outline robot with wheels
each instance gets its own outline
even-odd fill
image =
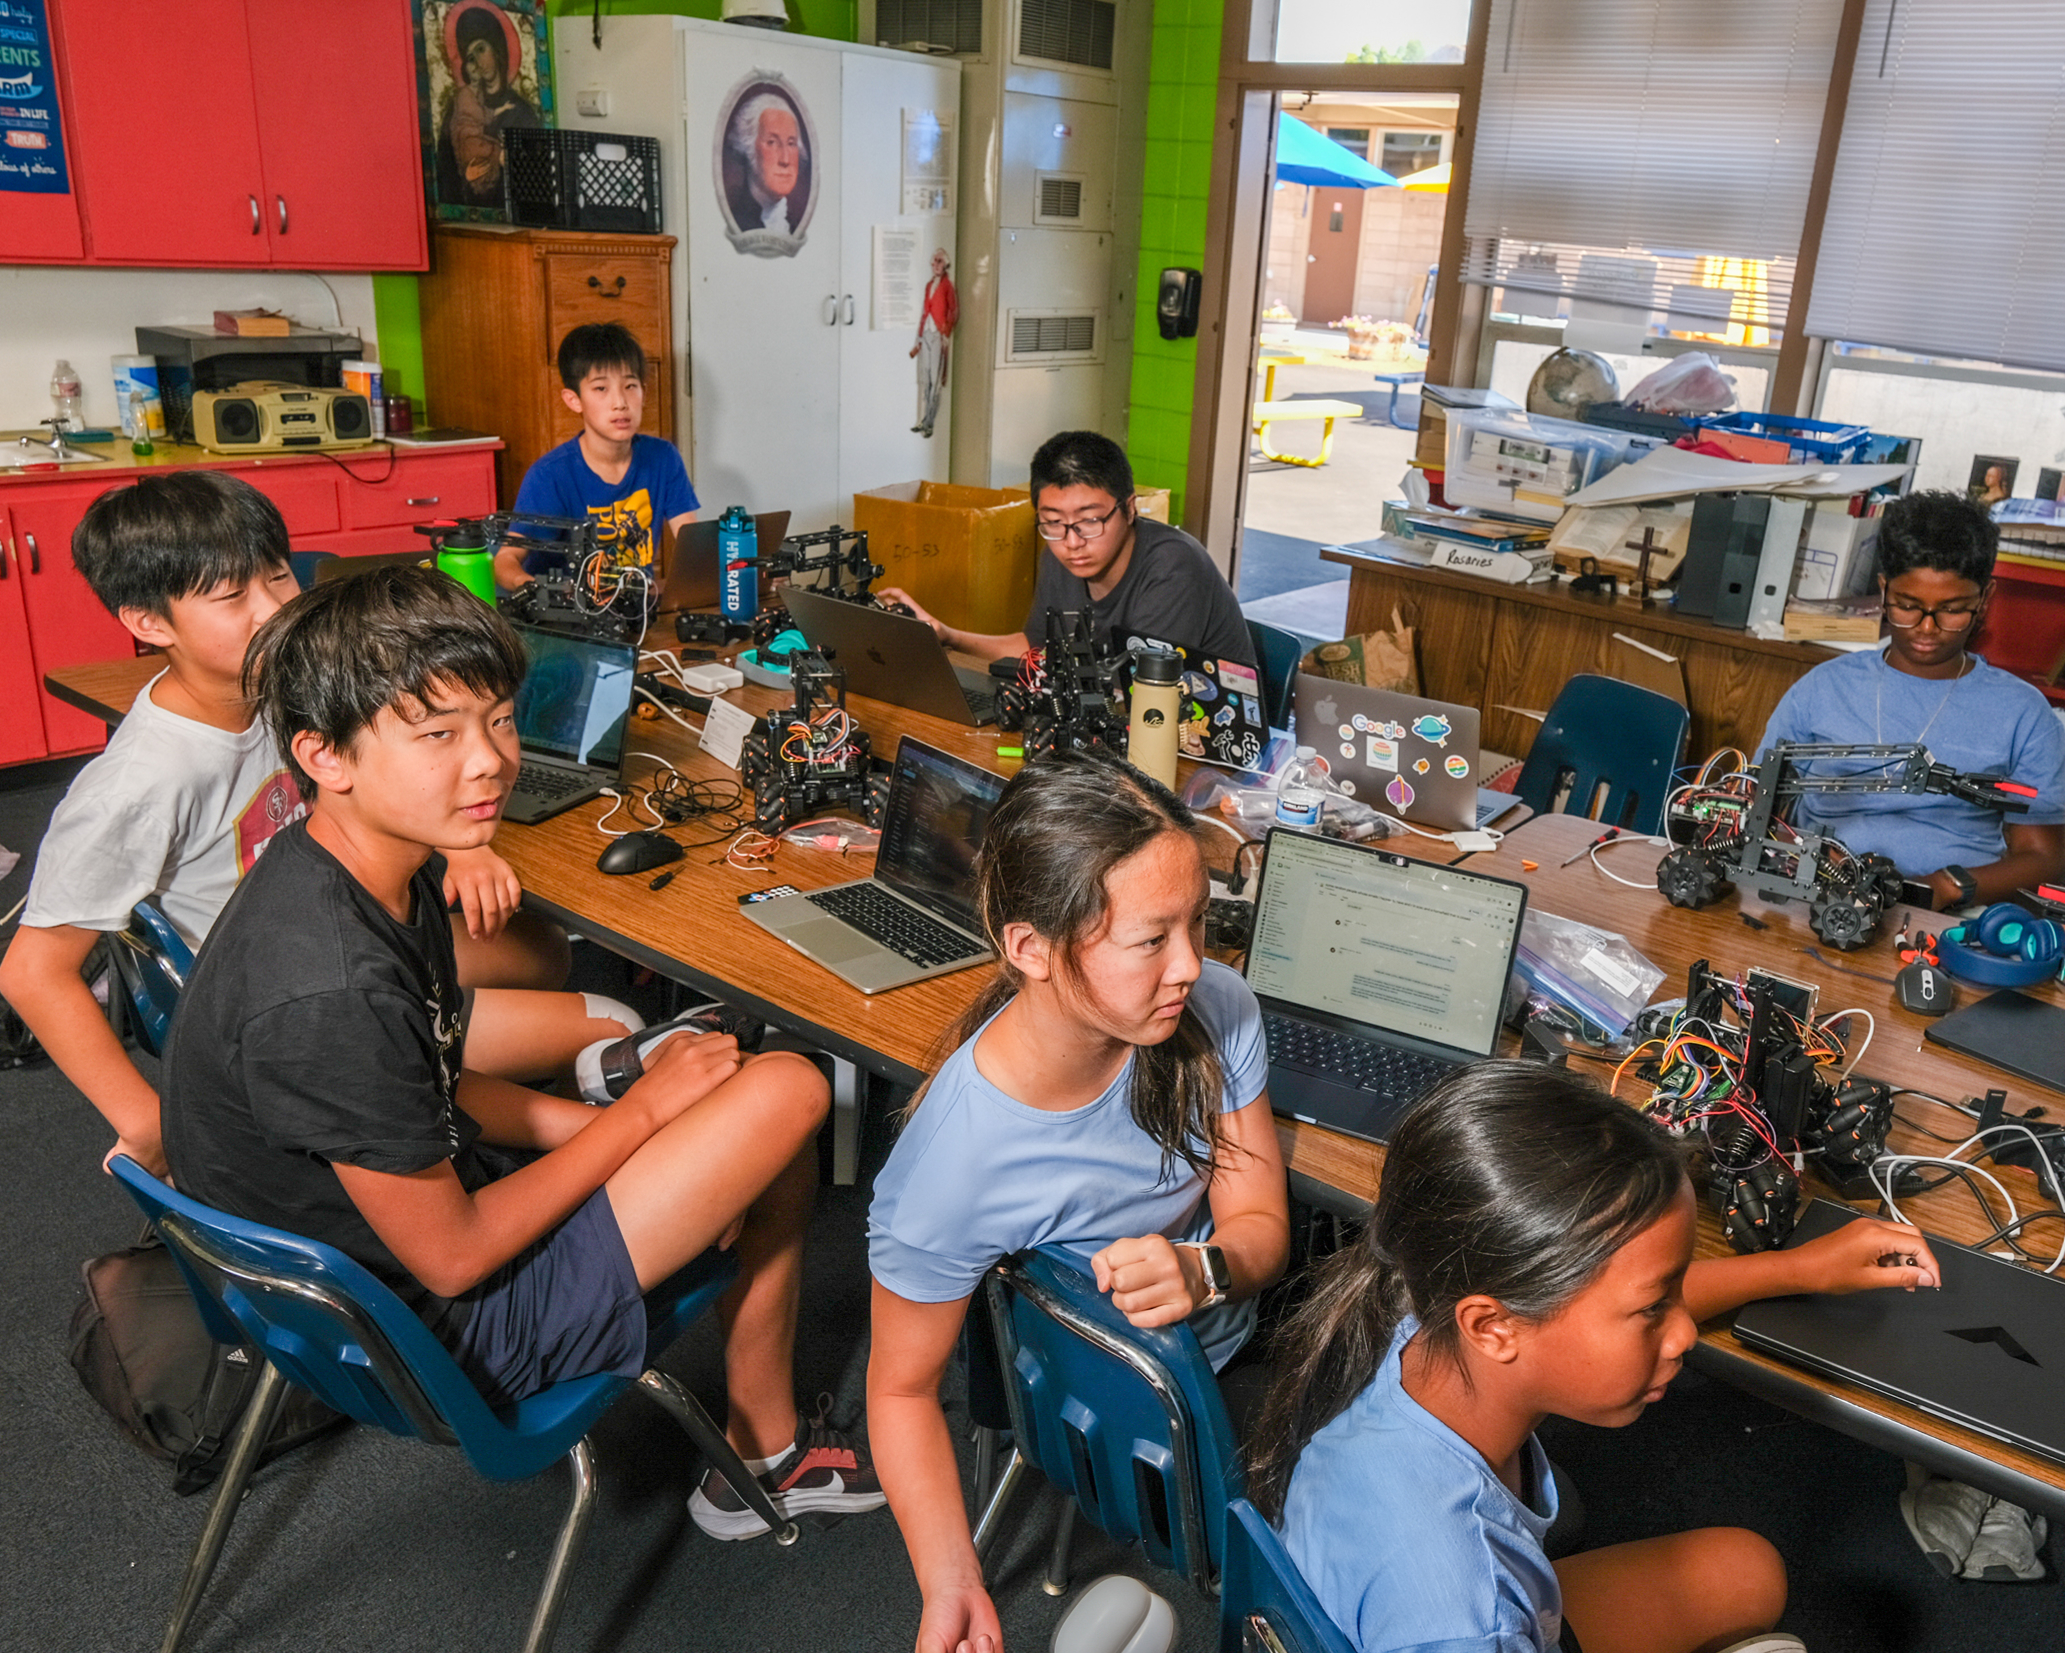
[[[879,830],[884,819],[889,776],[873,771],[869,736],[846,712],[845,673],[817,651],[800,651],[789,658],[794,707],[769,713],[744,739],[740,772],[754,794],[756,830],[773,835],[827,808],[845,809]]]
[[[869,556],[867,530],[851,530],[836,524],[825,530],[786,537],[778,551],[760,564],[760,573],[769,579],[819,573],[828,575],[827,584],[817,588],[819,594],[905,614],[910,612],[903,604],[883,603],[871,593],[872,582],[886,571]],[[768,645],[794,623],[778,596],[751,622],[750,641],[763,661],[779,667],[787,658],[768,654]]]
[[[1123,702],[1115,686],[1115,664],[1097,658],[1089,613],[1048,609],[1046,616],[1047,641],[1039,654],[1022,661],[995,661],[990,670],[1000,680],[994,710],[1000,730],[1023,730],[1026,761],[1032,762],[1058,751],[1099,749],[1125,755],[1129,728]]]
[[[621,541],[592,518],[570,519],[525,513],[520,519],[527,531],[512,530],[512,513],[495,513],[483,517],[416,525],[414,531],[429,538],[435,551],[483,550],[491,556],[500,549],[541,550],[566,558],[567,569],[534,576],[526,584],[501,596],[499,608],[511,618],[536,627],[619,642],[641,638],[659,596],[648,567],[615,562]],[[558,530],[556,534],[537,534],[536,529]]]
[[[1924,745],[1778,743],[1758,767],[1723,777],[1712,785],[1697,783],[1674,797],[1667,812],[1666,829],[1675,845],[1656,866],[1656,887],[1672,905],[1696,909],[1715,902],[1731,883],[1741,882],[1769,900],[1806,899],[1815,935],[1840,952],[1870,943],[1887,909],[1901,899],[1904,880],[1886,856],[1853,853],[1833,837],[1796,829],[1789,819],[1795,801],[1805,794],[1943,793],[2011,814],[2029,809],[2034,789],[1997,777],[1963,774],[1935,762]],[[1831,760],[1867,766],[1835,774],[1809,774],[1804,765]]]

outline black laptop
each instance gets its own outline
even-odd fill
[[[1899,1400],[1930,1414],[2056,1462],[2065,1463],[2065,1281],[1932,1235],[1928,1243],[1940,1267],[1941,1291],[1872,1291],[1840,1296],[1792,1296],[1751,1303],[1736,1316],[1734,1335],[1749,1348]],[[1859,1214],[1833,1202],[1816,1201],[1804,1212],[1790,1244],[1797,1245],[1837,1229]]]
[[[1493,1055],[1526,905],[1525,885],[1310,833],[1276,829],[1267,841],[1245,974],[1263,1010],[1270,1055],[1269,1091],[1274,1111],[1382,1143],[1411,1104],[1457,1067]]]
[[[621,772],[625,728],[632,703],[637,651],[633,644],[581,638],[518,625],[528,660],[528,670],[516,698],[515,713],[523,764],[503,813],[506,820],[534,824],[597,796],[604,787],[615,785]]]

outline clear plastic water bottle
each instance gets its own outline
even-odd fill
[[[81,381],[78,373],[66,359],[57,359],[49,388],[53,401],[54,417],[62,430],[79,431],[86,428]]]
[[[1314,747],[1301,745],[1276,778],[1275,818],[1280,825],[1317,827],[1324,805],[1324,794],[1332,788],[1325,768],[1319,763]]]

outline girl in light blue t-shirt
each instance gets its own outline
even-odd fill
[[[1655,1653],[1800,1651],[1794,1637],[1767,1634],[1786,1604],[1784,1565],[1768,1541],[1745,1529],[1711,1528],[1596,1549],[1549,1562],[1542,1541],[1558,1510],[1555,1484],[1533,1430],[1550,1413],[1612,1428],[1633,1422],[1677,1373],[1702,1321],[1764,1295],[1937,1285],[1934,1259],[1916,1229],[1865,1218],[1795,1250],[1693,1262],[1694,1196],[1677,1145],[1634,1111],[1574,1075],[1530,1063],[1494,1060],[1464,1069],[1423,1098],[1393,1136],[1373,1217],[1360,1239],[1315,1269],[1311,1293],[1272,1347],[1278,1375],[1251,1448],[1249,1496],[1281,1530],[1287,1550],[1326,1610],[1360,1653],[1551,1653]]]
[[[1208,884],[1191,813],[1162,785],[1112,757],[1068,753],[1026,768],[1007,784],[985,828],[977,869],[979,910],[1000,964],[994,980],[947,1037],[958,1044],[921,1095],[876,1185],[868,1226],[874,1304],[868,1410],[874,1457],[924,1595],[920,1653],[1001,1653],[1002,1634],[973,1551],[956,1459],[937,1393],[974,1290],[1001,1257],[1044,1243],[1075,1249],[1120,1311],[1143,1328],[1188,1320],[1217,1370],[1233,1357],[1252,1327],[1252,1297],[1281,1273],[1288,1248],[1287,1190],[1266,1092],[1267,1056],[1258,1005],[1239,974],[1201,957]]]

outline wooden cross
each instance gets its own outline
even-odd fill
[[[1654,606],[1650,573],[1651,558],[1667,549],[1656,542],[1656,532],[1653,525],[1644,525],[1640,541],[1625,541],[1624,548],[1639,552],[1639,564],[1637,578],[1637,590],[1642,607],[1647,608]]]

